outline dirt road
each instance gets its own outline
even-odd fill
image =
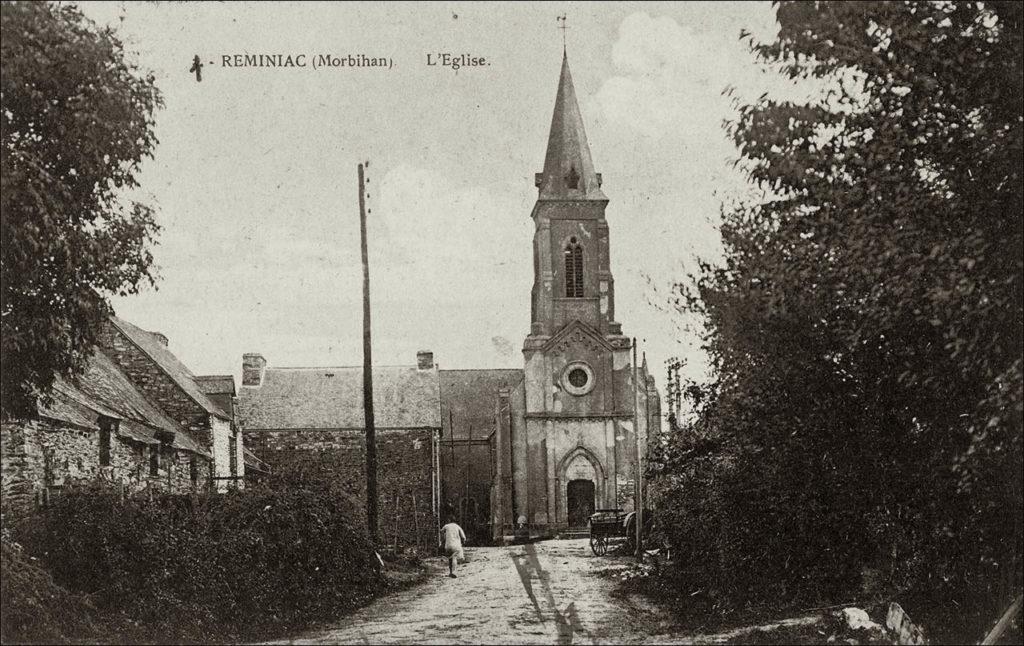
[[[449,579],[441,559],[430,559],[432,577],[427,583],[381,599],[338,622],[336,626],[298,637],[290,644],[363,643],[541,643],[548,644],[597,643],[687,643],[693,639],[672,631],[673,622],[655,607],[636,598],[625,600],[610,596],[616,580],[601,574],[629,567],[632,559],[617,557],[594,557],[585,539],[547,541],[523,546],[466,548],[468,562],[459,566],[457,579]]]

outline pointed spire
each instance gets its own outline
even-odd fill
[[[540,190],[540,199],[607,200],[600,188],[601,179],[594,169],[566,55],[564,53],[558,90],[551,125],[543,172],[537,175],[537,185]]]

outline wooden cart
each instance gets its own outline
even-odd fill
[[[599,509],[589,518],[590,536],[590,545],[593,552],[596,556],[604,556],[608,551],[610,542],[620,543],[625,541],[627,537],[625,533],[624,523],[625,515],[621,509]]]

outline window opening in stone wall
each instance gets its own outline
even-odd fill
[[[589,379],[587,374],[582,368],[575,368],[569,372],[568,377],[569,382],[576,388],[582,388],[586,386]]]
[[[565,293],[567,298],[579,298],[583,297],[583,268],[582,247],[573,236],[565,249],[565,283],[566,289]]]
[[[111,432],[110,423],[105,421],[100,421],[99,446],[99,462],[100,466],[109,466],[111,462]]]
[[[577,189],[578,187],[580,177],[574,166],[571,166],[569,171],[565,177],[566,184],[568,188],[573,189]]]
[[[230,438],[229,451],[229,456],[230,474],[232,477],[237,476],[238,468],[237,460],[238,462],[237,449],[237,430],[235,430]]]
[[[195,456],[191,456],[189,462],[189,468],[190,478],[192,485],[196,485],[198,482],[198,469],[197,460]]]
[[[159,472],[160,462],[160,447],[155,445],[151,446],[149,460],[149,472],[150,476],[157,476]]]

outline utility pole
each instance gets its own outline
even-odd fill
[[[364,164],[358,164],[358,171],[360,226],[361,240],[361,254],[363,273],[363,390],[365,433],[366,473],[367,482],[366,489],[367,528],[370,538],[376,543],[378,535],[378,513],[377,464],[373,394],[371,346],[371,326],[369,272],[367,235],[366,198]]]
[[[637,362],[637,342],[634,336],[632,346],[632,358],[634,397],[633,407],[635,468],[634,481],[635,488],[634,495],[636,534],[635,538],[636,550],[635,554],[638,561],[642,561],[642,527],[643,517],[642,494],[642,469],[639,436],[640,431],[639,422],[639,374]]]

